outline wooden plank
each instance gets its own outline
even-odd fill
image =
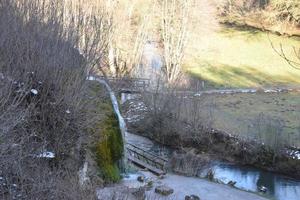
[[[144,158],[146,160],[154,164],[155,166],[158,165],[163,169],[165,164],[168,163],[162,160],[160,159],[162,158],[152,156],[151,154],[147,154],[146,152],[142,152],[136,149],[132,149],[127,147],[127,150],[132,156],[131,152],[132,153],[134,154],[132,155],[135,157],[140,156]],[[134,156],[134,155],[138,155],[136,156]]]
[[[136,149],[146,153],[146,154],[151,155],[151,156],[156,158],[165,162],[168,162],[168,160],[164,158],[154,154],[155,153],[153,153],[146,151],[143,149],[133,144],[129,143],[127,143],[127,148],[131,150]]]
[[[147,169],[151,172],[159,176],[162,175],[166,174],[165,173],[164,171],[151,166],[148,164],[130,155],[128,156],[128,160],[137,165],[143,167]]]

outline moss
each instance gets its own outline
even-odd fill
[[[105,88],[100,84],[95,82],[91,82],[88,87],[89,100],[92,104],[90,112],[95,114],[99,118],[96,123],[89,128],[88,131],[95,142],[91,148],[94,153],[97,164],[99,168],[99,173],[102,177],[104,181],[108,183],[112,182],[116,182],[121,179],[120,172],[118,166],[119,161],[122,159],[123,153],[123,143],[121,131],[120,131],[117,117],[114,113],[112,105],[109,97],[107,93]]]
[[[96,150],[96,157],[98,165],[101,169],[103,177],[106,182],[117,182],[120,178],[120,173],[118,167],[118,161],[122,158],[123,152],[123,145],[122,136],[119,128],[117,119],[116,119],[115,115],[111,114],[105,119],[104,123],[100,124],[102,130],[101,133],[102,137],[96,145],[95,152]]]

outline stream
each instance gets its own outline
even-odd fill
[[[259,188],[263,186],[267,188],[266,193],[260,193],[263,195],[272,199],[279,200],[300,200],[300,180],[295,180],[275,173],[269,172],[252,167],[249,167],[232,164],[216,161],[214,161],[210,167],[214,172],[214,178],[220,182],[225,184],[231,181],[236,182],[235,187],[242,190],[254,192],[259,193]],[[137,145],[147,151],[150,151],[158,155],[167,157],[171,155],[172,150],[157,143],[150,140],[150,139],[130,133],[126,133],[127,141],[133,144]],[[121,94],[121,103],[135,99],[135,96],[128,94]],[[200,178],[204,178],[207,173],[208,169],[199,170],[198,175],[200,183]]]
[[[236,181],[235,187],[247,191],[255,192],[259,192],[259,187],[263,186],[267,188],[267,192],[263,195],[272,199],[279,200],[299,200],[300,196],[300,180],[295,180],[275,173],[269,172],[255,168],[230,164],[229,163],[219,162],[215,161],[210,168],[214,171],[214,178],[221,182],[226,183],[230,181]],[[170,155],[171,150],[146,138],[132,134],[127,134],[129,142],[138,145],[146,150],[156,154],[162,156]],[[208,169],[199,171],[199,177],[204,178],[206,174]]]

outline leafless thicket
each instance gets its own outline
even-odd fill
[[[292,47],[294,52],[295,58],[291,58],[291,56],[286,54],[286,53],[283,48],[283,45],[281,44],[280,43],[279,47],[276,47],[273,42],[269,39],[272,47],[275,52],[282,58],[292,67],[296,69],[300,70],[300,48],[298,47]]]
[[[0,199],[93,199],[93,192],[86,193],[78,187],[77,173],[82,155],[82,141],[89,117],[85,111],[86,107],[84,103],[83,93],[85,86],[86,75],[89,69],[99,64],[105,52],[107,32],[110,28],[101,8],[97,9],[91,5],[84,7],[80,0],[76,1],[41,0],[37,1],[17,0],[0,0],[0,101]]]
[[[200,98],[194,97],[190,93],[182,91],[176,91],[176,89],[158,88],[157,92],[150,94],[145,94],[143,100],[149,109],[145,118],[141,125],[143,130],[157,137],[159,141],[171,145],[178,145],[179,148],[184,142],[182,141],[194,141],[195,143],[202,142],[205,138],[205,142],[211,141],[211,135],[205,134],[212,129],[214,118],[215,106],[214,102],[205,103],[205,98]]]
[[[175,84],[179,79],[182,72],[183,57],[185,52],[184,51],[186,45],[188,29],[190,1],[186,0],[182,1],[178,0],[163,0],[161,3],[161,31],[163,47],[164,72],[166,79],[169,84]]]
[[[147,40],[149,31],[152,21],[153,6],[149,6],[149,9],[145,13],[138,7],[141,6],[141,2],[137,0],[132,1],[131,0],[129,4],[127,1],[120,1],[106,0],[105,2],[106,10],[110,20],[109,21],[111,28],[109,33],[108,48],[108,53],[107,62],[109,67],[106,71],[108,75],[115,77],[121,77],[128,76],[130,77],[135,75],[142,58],[143,50]],[[151,1],[142,1],[146,5],[151,5]]]
[[[208,166],[210,161],[209,158],[195,153],[196,152],[190,151],[189,152],[179,153],[175,152],[172,156],[170,162],[170,166],[174,172],[188,176],[197,176],[200,171],[201,170]]]

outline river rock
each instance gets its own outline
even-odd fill
[[[145,177],[143,176],[138,176],[137,179],[139,182],[144,182],[145,181]]]
[[[159,179],[164,179],[166,177],[163,175],[158,176]]]
[[[237,182],[235,181],[229,181],[227,184],[233,187],[234,187]]]
[[[163,185],[161,186],[157,186],[155,189],[155,193],[161,194],[162,195],[167,196],[173,193],[174,191],[173,189],[167,186]]]
[[[264,186],[260,186],[259,188],[258,186],[259,191],[265,193],[266,193],[268,189]]]
[[[200,200],[200,197],[196,195],[187,195],[186,197],[185,195],[185,200]]]

